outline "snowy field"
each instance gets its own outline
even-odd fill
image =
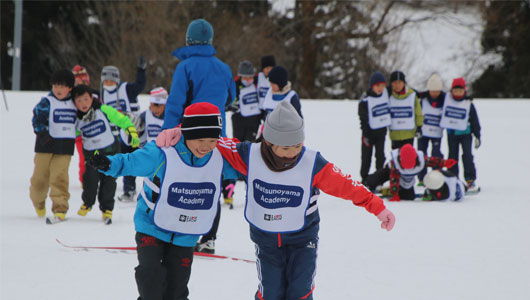
[[[530,299],[530,198],[527,186],[530,161],[528,154],[530,122],[530,101],[512,100],[476,100],[476,105],[483,128],[483,145],[475,154],[479,183],[482,187],[482,193],[459,202],[432,203],[419,201],[385,203],[397,216],[396,226],[392,232],[381,231],[377,218],[347,201],[324,195],[319,200],[321,227],[315,299],[475,300]],[[46,225],[43,219],[36,217],[29,195],[29,181],[33,168],[34,136],[31,125],[32,109],[44,92],[6,92],[10,112],[0,103],[0,140],[1,168],[0,215],[1,237],[0,299],[39,299],[114,300],[137,299],[137,293],[133,270],[137,263],[136,253],[103,250],[77,251],[65,248],[56,243],[56,238],[70,245],[114,246],[134,246],[133,204],[116,203],[112,225],[106,227],[101,220],[101,214],[96,208],[85,218],[75,214],[81,203],[81,189],[77,173],[77,154],[73,157],[70,169],[70,208],[67,222],[55,225]],[[360,164],[360,134],[356,101],[324,101],[308,100],[301,103],[306,122],[307,146],[320,150],[326,158],[357,178]],[[190,299],[252,299],[258,284],[255,265],[243,262],[195,258],[190,285]],[[254,260],[254,250],[243,215],[244,184],[237,183],[234,211],[223,207],[216,249],[219,254]],[[121,178],[116,192],[121,194]],[[142,98],[142,106],[146,108],[146,99]],[[47,209],[52,206],[48,198]]]

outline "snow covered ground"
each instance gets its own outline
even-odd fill
[[[346,201],[323,194],[319,201],[321,226],[315,299],[338,299],[469,300],[530,299],[530,199],[527,186],[530,161],[527,150],[530,146],[528,138],[530,101],[497,99],[475,101],[483,129],[483,144],[475,156],[482,193],[459,202],[435,203],[417,201],[411,202],[385,203],[397,216],[396,226],[392,232],[381,231],[376,217]],[[137,261],[135,252],[101,251],[77,251],[64,248],[56,243],[55,238],[72,245],[115,246],[134,246],[133,204],[116,203],[113,224],[109,226],[102,224],[100,211],[94,210],[85,218],[75,214],[81,203],[81,188],[77,176],[77,154],[73,157],[70,169],[70,209],[67,223],[46,226],[43,219],[37,218],[29,197],[29,179],[32,173],[34,137],[31,126],[32,109],[44,92],[6,92],[9,106],[8,113],[0,102],[0,153],[1,157],[0,230],[0,299],[88,299],[137,299],[134,271]],[[357,178],[360,164],[360,136],[356,101],[328,101],[306,100],[301,103],[306,122],[307,145],[321,151],[326,158]],[[195,258],[190,285],[190,299],[252,299],[258,284],[255,265],[241,262]],[[237,184],[234,210],[223,207],[216,250],[219,254],[254,259],[253,248],[243,216],[244,184]],[[121,192],[121,181],[117,192]]]

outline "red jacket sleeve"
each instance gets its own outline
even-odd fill
[[[363,185],[358,181],[354,181],[351,177],[351,175],[345,174],[336,166],[331,163],[327,163],[313,178],[313,186],[317,187],[327,194],[352,201],[354,205],[364,207],[369,212],[375,215],[377,215],[386,208],[382,199],[372,193]]]
[[[231,138],[219,137],[216,148],[219,150],[223,157],[232,167],[245,176],[247,176],[247,171],[248,167],[247,165],[240,156],[237,150],[236,146],[239,142],[239,140],[235,138]]]

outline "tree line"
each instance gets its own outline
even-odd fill
[[[288,68],[294,87],[303,98],[359,98],[366,89],[369,76],[375,69],[390,74],[392,66],[380,59],[388,46],[386,37],[408,25],[435,18],[446,10],[453,10],[463,6],[479,6],[486,24],[482,40],[483,51],[502,55],[502,62],[490,66],[472,86],[474,95],[478,97],[530,97],[530,85],[523,84],[530,81],[530,18],[530,0],[506,2],[472,2],[458,1],[449,3],[400,1],[296,1],[292,9],[283,13],[275,12],[269,0],[254,1],[52,1],[40,2],[24,1],[23,19],[22,90],[45,90],[49,88],[49,77],[54,70],[80,64],[88,69],[94,87],[99,88],[99,75],[103,65],[117,65],[120,69],[122,80],[134,80],[137,58],[142,55],[148,59],[148,87],[163,86],[170,88],[173,70],[179,61],[170,52],[184,45],[187,24],[193,19],[204,18],[214,26],[214,45],[218,57],[227,63],[235,74],[240,61],[249,60],[258,68],[261,55],[274,54],[278,63]],[[9,90],[12,64],[9,53],[13,40],[14,6],[12,1],[2,1],[1,38],[1,77],[3,86]],[[422,10],[421,17],[396,18],[394,12],[403,7]]]

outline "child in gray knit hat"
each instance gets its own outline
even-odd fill
[[[393,228],[395,221],[393,213],[386,208],[381,198],[373,194],[358,181],[353,180],[351,176],[343,173],[336,165],[327,161],[319,152],[304,146],[304,121],[288,101],[282,101],[269,115],[265,121],[262,139],[260,143],[241,142],[228,138],[220,138],[217,147],[225,159],[244,176],[248,186],[244,216],[250,225],[250,238],[255,243],[258,267],[259,286],[254,299],[312,299],[317,252],[319,240],[318,236],[320,219],[317,202],[321,190],[331,195],[351,201],[355,205],[363,207],[381,221],[381,227],[389,231]],[[157,141],[158,146],[163,145],[163,141]]]

